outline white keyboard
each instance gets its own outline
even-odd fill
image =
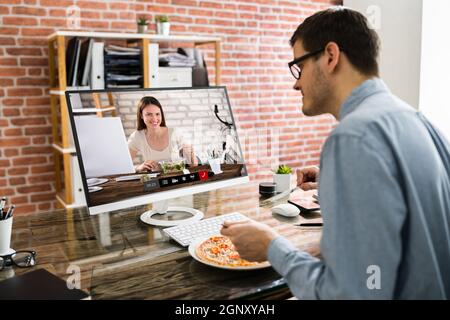
[[[205,238],[212,235],[219,234],[222,227],[223,221],[231,221],[250,220],[246,216],[238,212],[228,214],[204,219],[203,220],[191,223],[167,228],[163,229],[164,233],[177,242],[183,246],[188,246],[194,240],[200,238]]]

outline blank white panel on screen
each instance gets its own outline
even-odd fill
[[[120,117],[110,117],[102,118],[96,117],[82,116],[80,117],[75,117],[75,124],[85,173],[87,178],[119,174],[133,173],[135,172],[121,121]]]

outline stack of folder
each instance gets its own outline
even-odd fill
[[[138,48],[132,48],[110,45],[105,48],[104,62],[105,74],[105,84],[106,88],[139,88],[143,86],[143,80],[141,62],[141,50]]]

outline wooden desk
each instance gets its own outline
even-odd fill
[[[271,268],[252,271],[229,271],[206,266],[192,259],[186,249],[165,237],[160,229],[143,224],[139,219],[140,214],[151,206],[143,206],[90,217],[85,210],[61,210],[14,218],[12,244],[13,249],[34,249],[37,253],[37,268],[44,268],[66,280],[76,270],[80,271],[81,288],[90,293],[93,299],[251,299],[258,298],[283,299],[292,296],[283,279]],[[254,219],[267,224],[289,239],[298,247],[316,256],[319,254],[319,245],[321,230],[305,230],[292,225],[306,219],[302,217],[288,219],[272,215],[269,208],[275,204],[286,202],[287,196],[274,202],[260,200],[257,184],[251,183],[243,186],[218,190],[172,200],[171,204],[192,206],[204,212],[206,217],[239,211]],[[15,268],[0,271],[0,279],[18,275],[31,270]]]
[[[203,181],[197,181],[163,187],[158,188],[150,191],[145,191],[143,182],[139,180],[125,181],[116,181],[115,178],[127,175],[116,175],[100,177],[109,179],[106,183],[99,185],[103,189],[89,194],[91,203],[91,206],[95,206],[109,203],[120,200],[129,199],[133,197],[151,194],[156,192],[176,189],[198,184],[203,184]],[[209,182],[229,179],[236,177],[241,177],[243,174],[243,164],[223,164],[221,168],[223,172],[208,178]],[[211,171],[209,165],[201,165],[189,168],[190,173],[196,173],[200,171]],[[170,173],[164,174],[160,173],[154,180],[176,177],[184,174],[180,172],[178,173]]]

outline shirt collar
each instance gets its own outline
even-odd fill
[[[364,100],[368,97],[374,94],[381,92],[389,92],[389,90],[384,82],[379,78],[373,78],[363,82],[362,84],[353,90],[348,98],[344,102],[341,107],[340,112],[340,121],[356,109],[361,103]]]

